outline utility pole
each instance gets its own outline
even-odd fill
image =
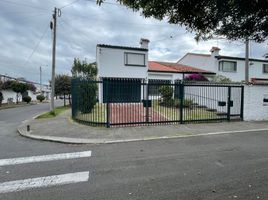
[[[42,64],[40,67],[40,91],[42,95]]]
[[[61,10],[55,7],[54,10],[54,12],[52,16],[52,20],[50,24],[50,28],[52,29],[53,33],[53,38],[52,55],[52,69],[51,86],[51,94],[50,111],[53,112],[54,110],[54,105],[55,87],[55,66],[56,48],[56,33],[57,21],[57,17],[60,17],[61,15]]]
[[[249,82],[249,40],[247,37],[245,44],[245,81],[247,85]]]

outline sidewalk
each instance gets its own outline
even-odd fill
[[[71,111],[69,110],[54,118],[48,119],[31,119],[26,121],[18,127],[18,131],[21,135],[29,138],[42,140],[76,144],[91,144],[110,143],[123,142],[158,139],[169,138],[187,137],[191,136],[206,135],[219,134],[231,132],[238,132],[260,130],[268,130],[268,121],[260,122],[233,122],[211,123],[188,124],[148,126],[127,127],[117,128],[93,127],[79,124],[71,120]],[[27,133],[27,125],[30,125],[31,130]]]

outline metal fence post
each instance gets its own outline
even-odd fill
[[[227,120],[230,121],[231,109],[231,104],[230,106],[231,98],[231,86],[228,86],[228,102],[227,106],[228,104],[227,111]]]
[[[241,105],[240,109],[241,107],[240,113],[240,117],[243,121],[244,117],[244,86],[241,86]]]
[[[77,104],[76,106],[76,101],[77,95],[76,97],[75,91],[78,89],[75,87],[76,83],[75,85],[76,80],[74,79],[72,79],[71,84],[71,94],[72,102],[71,106],[72,110],[72,118],[73,118],[75,117],[76,109]]]
[[[110,126],[110,106],[109,99],[110,101],[109,96],[109,88],[108,86],[109,82],[107,79],[106,81],[102,81],[102,84],[104,84],[104,86],[106,89],[106,127],[109,128]]]
[[[180,115],[180,124],[183,124],[183,111],[184,97],[184,83],[182,82],[179,83],[179,86],[180,90],[179,88],[180,93],[179,91],[180,101],[180,107],[179,105],[180,113],[179,111]]]
[[[145,84],[145,88],[146,92],[145,90],[146,98],[146,104],[145,102],[146,108],[145,106],[146,110],[146,121],[148,124],[149,120],[149,101],[148,103],[149,99],[149,95],[148,97],[149,93],[149,84],[147,81]]]

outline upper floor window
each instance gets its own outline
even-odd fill
[[[219,71],[228,72],[236,72],[237,70],[237,63],[232,61],[220,61],[219,64]]]
[[[263,64],[263,73],[268,73],[268,64]]]
[[[132,66],[145,66],[143,67],[147,66],[145,64],[145,54],[137,53],[135,53],[125,52],[125,65]]]

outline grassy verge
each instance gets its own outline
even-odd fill
[[[67,110],[71,107],[67,106],[62,106],[60,107],[56,107],[54,110],[54,112],[47,112],[40,115],[35,119],[38,119],[52,118]]]
[[[76,118],[80,120],[88,121],[90,122],[94,122],[105,123],[106,121],[106,104],[101,103],[97,103],[94,107],[92,111],[90,112],[92,113],[88,113],[82,114],[84,113],[79,113]]]
[[[36,104],[35,102],[31,102],[28,104],[25,102],[19,102],[19,104],[14,104],[16,103],[12,104],[3,104],[0,106],[0,110],[12,108],[23,107],[24,106],[28,106]]]

